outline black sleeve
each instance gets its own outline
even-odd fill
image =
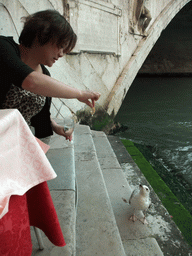
[[[31,118],[31,124],[35,129],[35,136],[38,138],[43,138],[48,136],[53,135],[53,133],[51,124],[50,113],[51,99],[52,98],[48,97],[46,98],[46,102],[43,108],[38,114]]]
[[[18,46],[13,40],[11,37],[8,37],[0,36],[0,65],[1,71],[0,71],[2,78],[0,78],[0,80],[3,79],[8,82],[20,87],[21,87],[23,81],[30,73],[34,71],[34,70],[24,63],[20,58],[20,54]]]

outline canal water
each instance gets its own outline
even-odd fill
[[[143,145],[149,149],[156,160],[164,166],[167,173],[171,173],[180,177],[180,180],[185,180],[188,184],[189,192],[192,185],[192,77],[137,77],[131,86],[116,117],[116,121],[126,126],[128,129],[117,134],[119,137],[129,139],[138,144]]]

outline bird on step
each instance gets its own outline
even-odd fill
[[[133,213],[130,217],[130,218],[134,223],[137,219],[139,220],[144,224],[148,224],[146,220],[145,213],[150,206],[151,204],[151,200],[149,196],[150,192],[149,188],[145,185],[141,185],[140,183],[139,188],[140,189],[136,188],[135,191],[134,189],[130,197],[129,202],[130,205],[133,209]],[[144,217],[140,219],[135,215],[135,212],[139,212],[137,211],[142,211],[144,215]],[[123,198],[123,201],[127,203],[128,203],[126,199]]]

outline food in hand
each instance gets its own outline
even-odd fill
[[[93,116],[95,112],[95,107],[93,107],[91,113]]]

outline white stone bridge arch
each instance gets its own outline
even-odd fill
[[[152,18],[146,30],[148,36],[142,36],[136,25],[137,20],[139,16],[140,6],[144,0],[43,0],[39,1],[35,0],[0,0],[0,34],[5,35],[13,35],[16,41],[22,28],[21,17],[43,9],[55,9],[66,16],[78,36],[78,42],[72,54],[66,56],[58,61],[50,70],[53,77],[77,88],[85,90],[89,89],[101,92],[101,97],[97,104],[104,109],[109,115],[115,116],[117,113],[128,90],[146,58],[163,31],[170,22],[175,16],[190,0],[145,0],[145,5],[150,12]],[[53,117],[61,118],[84,108],[84,105],[76,100],[57,99],[53,98],[51,112]]]
[[[138,44],[132,55],[124,67],[121,73],[113,87],[104,105],[104,107],[108,113],[116,115],[126,94],[132,83],[137,74],[152,48],[160,36],[162,31],[163,31],[175,16],[186,4],[191,1],[177,1],[171,0],[173,1],[167,1],[167,4],[164,6],[155,19],[152,20],[148,29],[148,36],[140,39]],[[157,2],[156,5],[157,7]]]

